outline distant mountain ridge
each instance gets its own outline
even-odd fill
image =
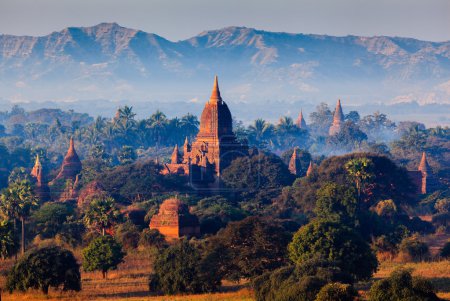
[[[71,27],[41,37],[0,35],[0,98],[12,100],[73,100],[102,98],[107,99],[128,99],[135,101],[156,99],[163,100],[185,100],[206,95],[209,91],[211,76],[217,73],[227,86],[226,92],[234,101],[257,102],[264,99],[318,101],[343,97],[359,103],[369,102],[408,101],[450,103],[450,42],[430,42],[407,38],[379,36],[375,37],[364,37],[352,36],[338,37],[322,35],[271,32],[242,27],[229,27],[217,30],[206,31],[186,40],[173,42],[155,34],[122,27],[115,23],[103,23],[90,27]]]

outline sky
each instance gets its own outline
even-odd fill
[[[160,35],[173,41],[186,39],[206,30],[217,29],[229,26],[243,26],[272,31],[337,35],[361,35],[365,36],[382,35],[408,37],[432,41],[450,41],[450,0],[276,0],[226,0],[222,1],[206,0],[0,0],[0,33],[18,35],[44,35],[71,26],[91,26],[103,22],[116,22],[123,26],[142,30]]]

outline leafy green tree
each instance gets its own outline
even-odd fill
[[[436,301],[440,300],[436,295],[431,282],[421,277],[413,277],[410,270],[401,269],[393,271],[389,277],[375,282],[370,289],[369,294],[369,301],[401,301],[405,300],[418,301]]]
[[[186,240],[182,240],[177,243],[162,251],[156,258],[153,268],[153,272],[149,278],[149,287],[151,292],[161,292],[168,295],[180,293],[199,293],[216,291],[220,284],[221,280],[217,270],[217,266],[207,260],[203,260],[199,251]]]
[[[40,234],[44,238],[52,238],[62,230],[64,224],[68,219],[69,217],[74,215],[74,209],[70,205],[62,203],[46,203],[37,210],[32,214],[31,219],[35,225],[35,229],[36,233]]]
[[[104,237],[105,233],[105,230],[113,226],[118,220],[120,213],[117,209],[115,205],[115,200],[109,196],[104,198],[97,198],[92,200],[87,209],[84,216],[84,221],[87,227],[94,229],[100,232]]]
[[[25,291],[30,288],[35,289],[40,289],[44,294],[48,294],[49,287],[59,288],[61,285],[64,291],[70,290],[81,291],[81,278],[78,264],[74,256],[70,251],[57,247],[46,247],[28,252],[16,263],[8,274],[6,287],[11,293],[15,290]]]
[[[219,265],[226,278],[237,281],[242,278],[247,278],[256,276],[267,271],[276,269],[286,263],[287,259],[286,248],[289,238],[289,236],[282,227],[272,220],[265,220],[260,217],[248,217],[241,221],[229,223],[226,228],[220,230],[210,243],[213,252],[220,252],[220,258]]]
[[[354,181],[358,194],[358,199],[361,195],[361,192],[364,188],[366,182],[370,179],[374,177],[373,172],[373,162],[368,158],[356,158],[348,161],[345,165],[345,167],[350,177]]]
[[[38,206],[38,200],[35,196],[30,182],[24,180],[24,181],[17,182],[13,183],[6,188],[3,192],[0,199],[0,209],[3,213],[5,215],[12,219],[14,223],[14,228],[16,231],[16,219],[19,219],[21,222],[21,253],[24,254],[25,252],[25,222],[30,214],[32,208]]]
[[[89,271],[94,271],[98,270],[102,272],[103,279],[106,279],[108,271],[116,269],[118,265],[122,262],[125,255],[126,255],[122,250],[121,244],[116,241],[113,237],[109,236],[102,236],[95,239],[84,249],[82,253],[83,259],[83,266],[84,270]]]
[[[336,261],[341,269],[353,275],[354,280],[369,279],[376,270],[378,265],[376,257],[372,252],[368,243],[361,238],[359,234],[350,228],[337,222],[320,219],[315,219],[308,224],[300,228],[295,234],[292,241],[288,246],[290,259],[295,263],[301,263],[316,256],[320,256],[326,259]]]
[[[334,183],[325,183],[317,192],[316,206],[314,210],[317,217],[325,219],[334,220],[338,222],[343,222],[348,225],[353,226],[358,213],[358,205],[354,189],[343,185],[338,185]]]
[[[18,249],[19,243],[16,235],[15,235],[12,223],[8,220],[0,220],[0,255],[2,259],[4,259],[16,253]]]

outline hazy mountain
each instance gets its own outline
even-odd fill
[[[154,34],[122,27],[114,23],[103,23],[96,26],[69,28],[40,37],[0,35],[0,98],[12,101],[72,101],[92,99],[128,100],[132,102],[147,101],[202,101],[208,97],[213,75],[219,74],[223,94],[228,101],[263,105],[265,101],[297,101],[312,104],[322,101],[333,103],[340,97],[347,104],[386,103],[413,101],[421,103],[450,103],[450,42],[430,42],[398,37],[363,37],[353,36],[339,37],[320,35],[277,33],[241,27],[231,27],[205,32],[186,40],[173,42]]]

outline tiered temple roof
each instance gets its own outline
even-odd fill
[[[70,138],[69,147],[66,156],[65,156],[62,164],[61,169],[55,180],[60,179],[71,179],[74,181],[76,180],[76,176],[80,173],[82,169],[82,165],[80,160],[76,152],[73,139],[72,137]]]

